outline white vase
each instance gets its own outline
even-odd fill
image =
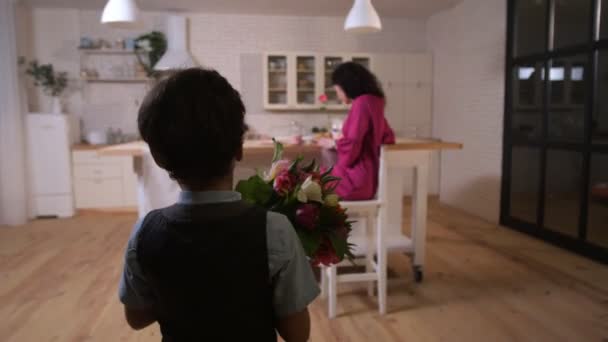
[[[62,107],[60,97],[56,96],[52,96],[51,99],[51,113],[56,114],[61,114],[62,112]]]

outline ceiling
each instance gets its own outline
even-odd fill
[[[170,0],[136,0],[142,10],[156,11],[175,10],[230,14],[292,15],[297,16],[345,16],[352,4],[352,0]],[[462,0],[373,0],[374,5],[381,17],[392,17],[425,18],[437,12],[452,6]],[[35,7],[57,8],[101,9],[107,0],[22,0],[20,1]]]

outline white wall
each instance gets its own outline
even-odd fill
[[[0,0],[0,74],[2,78],[0,82],[0,225],[17,225],[25,223],[27,218],[27,189],[25,176],[26,172],[25,153],[25,143],[23,131],[23,116],[20,84],[16,68],[19,45],[16,38],[16,32],[19,27],[15,2],[8,0]]]
[[[262,80],[261,66],[263,53],[269,51],[355,52],[376,53],[394,53],[426,50],[426,22],[422,20],[383,19],[384,31],[373,35],[355,35],[345,33],[342,28],[344,19],[340,17],[301,17],[191,14],[189,36],[191,50],[196,59],[205,66],[217,69],[242,93],[248,109],[248,121],[255,128],[263,132],[273,131],[287,125],[294,120],[304,123],[306,127],[327,124],[330,117],[326,113],[309,114],[274,114],[264,111],[261,106],[262,97],[260,91]],[[79,55],[76,49],[81,36],[86,36],[111,40],[139,34],[154,29],[163,31],[165,27],[164,13],[143,13],[144,29],[133,31],[111,29],[99,23],[100,12],[69,9],[32,9],[32,22],[30,56],[45,62],[52,62],[58,69],[68,71],[74,80],[78,80],[79,68]],[[67,102],[67,111],[84,117],[85,129],[104,129],[109,126],[122,127],[128,131],[135,131],[136,109],[146,90],[145,85],[95,84],[85,87],[81,84],[74,82],[75,87],[88,91],[72,90]],[[31,97],[30,104],[33,110],[39,110],[47,107],[46,99],[37,95]]]
[[[464,142],[464,150],[456,152],[443,152],[441,161],[440,196],[443,201],[494,222],[498,221],[499,217],[502,152],[502,135],[504,104],[504,69],[506,34],[506,0],[465,0],[455,7],[432,16],[428,22],[428,44],[434,56],[434,73],[433,134],[446,140]]]

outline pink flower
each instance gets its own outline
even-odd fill
[[[268,173],[266,173],[265,177],[267,181],[270,181],[275,179],[279,173],[289,168],[291,164],[291,162],[287,160],[279,160],[272,164],[271,168]]]
[[[285,169],[278,174],[274,180],[273,188],[278,194],[285,195],[294,190],[296,183],[296,177],[290,174],[288,170]]]
[[[315,229],[319,219],[319,209],[316,205],[312,204],[301,204],[296,211],[296,223],[304,228],[311,230]]]
[[[324,104],[325,103],[328,101],[328,98],[326,94],[324,93],[320,95],[319,96],[318,98],[320,102]]]

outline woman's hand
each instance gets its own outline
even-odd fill
[[[334,139],[328,138],[322,138],[318,140],[317,141],[317,145],[323,148],[327,149],[331,149],[335,148],[335,143]]]

